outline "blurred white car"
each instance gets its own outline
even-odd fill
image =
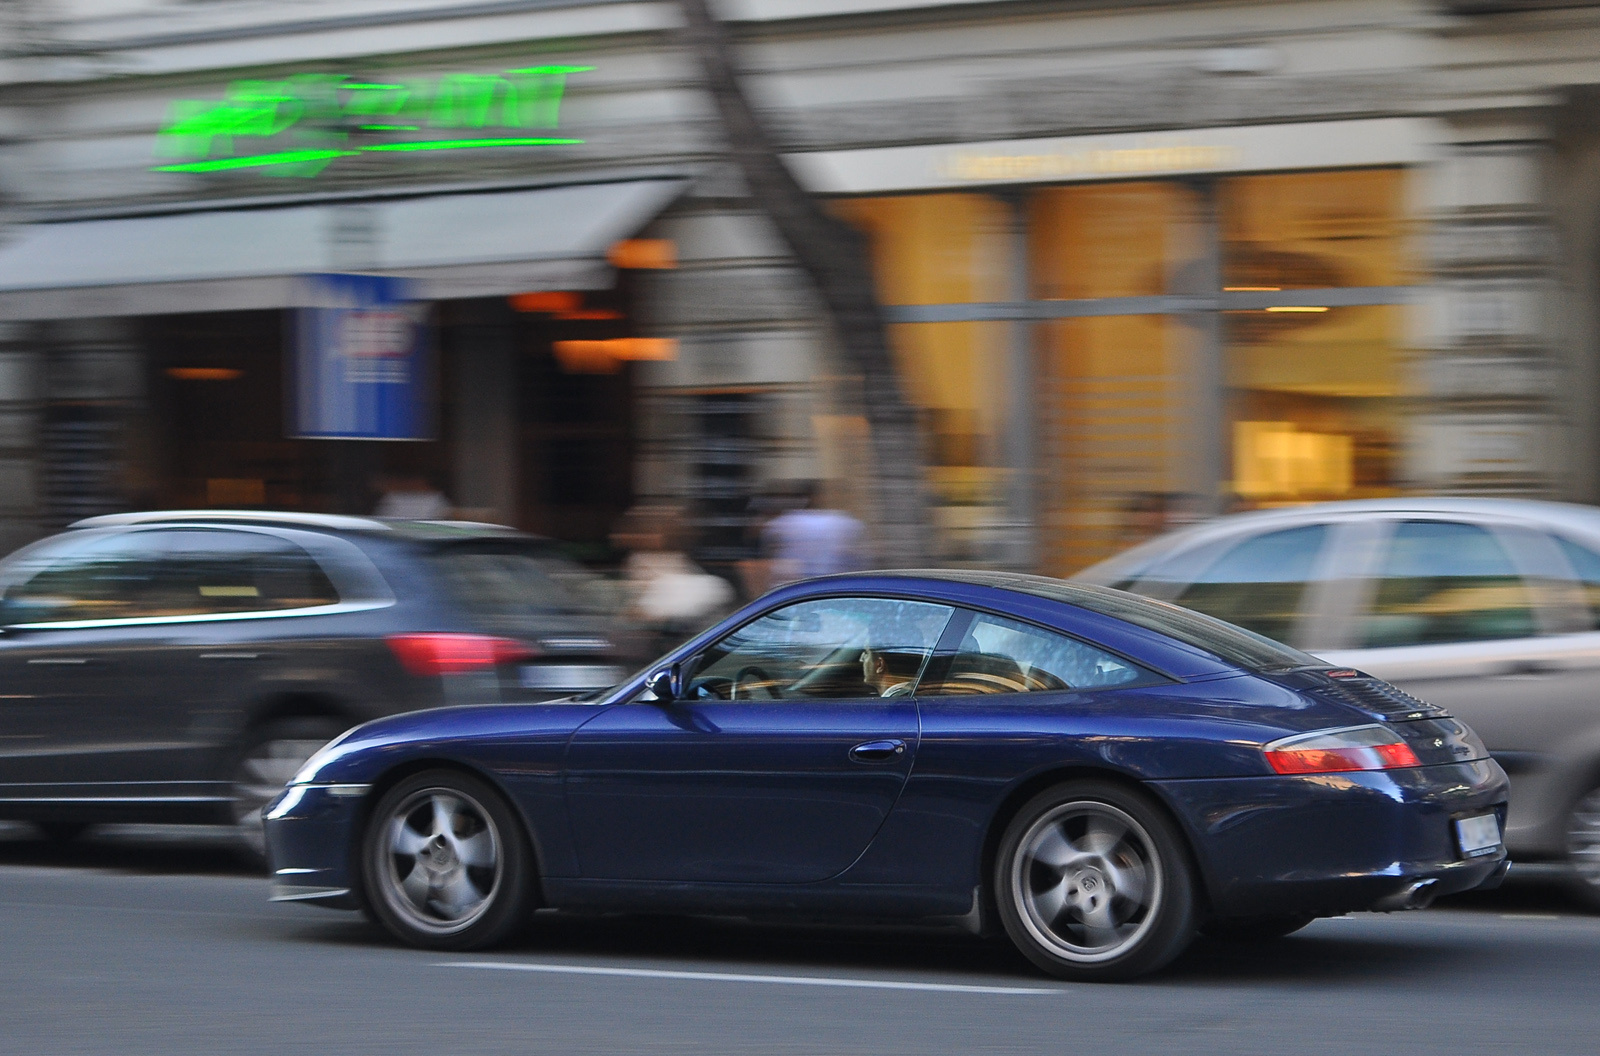
[[[1479,732],[1511,778],[1511,805],[1505,841],[1515,860],[1570,861],[1577,891],[1600,909],[1600,508],[1510,499],[1389,499],[1326,504],[1228,516],[1161,536],[1078,574],[1078,580],[1121,588],[1202,611],[1314,653],[1336,665],[1358,668],[1448,709]]]

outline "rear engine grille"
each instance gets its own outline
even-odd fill
[[[1385,681],[1374,678],[1333,678],[1321,691],[1323,695],[1385,718],[1404,719],[1438,717],[1444,711]]]

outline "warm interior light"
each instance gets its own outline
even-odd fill
[[[580,293],[565,291],[541,291],[513,295],[507,299],[514,310],[521,312],[544,312],[551,313],[578,311],[582,304],[582,297]]]
[[[166,369],[165,373],[176,380],[189,381],[229,381],[238,379],[243,373],[241,369],[213,367],[172,367]]]
[[[553,342],[553,350],[558,361],[568,373],[614,373],[623,361],[637,360],[656,361],[669,361],[677,358],[677,339],[632,337],[601,340],[569,340]]]
[[[1233,490],[1245,498],[1292,498],[1304,495],[1334,496],[1349,493],[1354,485],[1354,449],[1352,436],[1342,434],[1302,431],[1291,421],[1237,421],[1233,429]]]
[[[1326,306],[1269,306],[1264,311],[1278,313],[1323,313],[1331,310]]]
[[[1274,286],[1223,286],[1224,292],[1279,292],[1282,287]]]
[[[607,252],[607,259],[614,267],[625,269],[672,269],[677,266],[676,247],[670,239],[629,239],[614,243]]]
[[[567,311],[555,313],[554,318],[565,321],[600,321],[619,320],[623,318],[622,312],[608,309],[583,309],[574,311]]]

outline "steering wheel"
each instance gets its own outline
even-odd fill
[[[780,699],[773,688],[774,680],[765,670],[758,666],[750,665],[739,670],[733,680],[731,699],[756,699],[753,694],[758,690],[764,694],[766,699]]]

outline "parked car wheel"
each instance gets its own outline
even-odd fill
[[[1202,934],[1212,938],[1234,942],[1252,942],[1269,941],[1281,938],[1300,930],[1310,924],[1315,918],[1310,915],[1270,915],[1240,918],[1219,918],[1209,921],[1200,928]]]
[[[1191,941],[1196,927],[1195,885],[1180,834],[1160,809],[1138,793],[1108,782],[1071,782],[1049,789],[1028,802],[1011,822],[1001,842],[994,875],[996,899],[1005,930],[1021,952],[1038,966],[1061,978],[1087,981],[1124,979],[1154,971],[1176,957]]]
[[[1600,787],[1595,787],[1579,798],[1572,808],[1568,820],[1568,855],[1573,868],[1572,890],[1591,909],[1600,911]]]
[[[75,841],[91,827],[87,822],[67,821],[47,821],[33,823],[41,838],[50,843],[63,844]]]
[[[373,813],[363,841],[362,872],[364,898],[371,912],[392,934],[410,945],[436,949],[471,949],[489,946],[505,938],[523,924],[534,906],[532,852],[518,820],[496,791],[481,780],[457,771],[435,770],[408,777],[383,796]]]
[[[264,867],[267,862],[262,809],[273,800],[305,762],[320,748],[351,724],[329,718],[311,717],[272,721],[252,731],[239,752],[232,779],[232,817],[243,855],[253,864]]]

